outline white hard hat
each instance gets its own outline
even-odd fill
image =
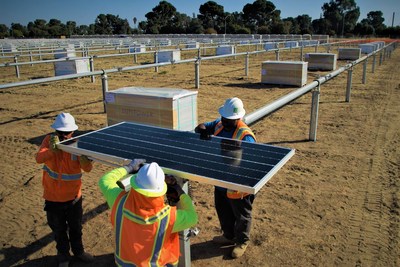
[[[235,97],[234,98],[230,98],[226,100],[224,105],[219,108],[219,112],[221,116],[227,119],[242,119],[245,114],[245,110],[243,106],[243,103],[239,98]]]
[[[78,129],[78,127],[75,123],[75,120],[73,116],[69,113],[60,113],[56,118],[54,122],[51,126],[54,129],[59,131],[70,132],[74,131]]]
[[[136,176],[132,176],[131,181],[131,185],[134,190],[143,195],[149,197],[157,197],[161,196],[165,194],[167,190],[167,186],[165,182],[165,176],[163,171],[157,163],[153,162],[149,164],[146,164],[140,168]]]

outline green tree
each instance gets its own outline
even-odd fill
[[[95,34],[105,35],[109,35],[113,34],[113,28],[110,21],[109,21],[107,16],[105,14],[101,14],[97,16],[96,21],[95,19],[94,30]]]
[[[77,34],[77,25],[75,21],[67,21],[66,24],[66,32],[67,36],[69,36]]]
[[[200,34],[204,32],[204,29],[202,25],[200,20],[197,18],[192,18],[189,22],[189,27],[188,25],[187,33],[196,34]]]
[[[48,30],[47,28],[47,24],[46,20],[42,19],[37,19],[33,22],[29,22],[27,28],[28,28],[29,36],[35,38],[48,38],[49,36]]]
[[[65,35],[65,25],[61,23],[61,21],[57,19],[50,19],[50,20],[47,25],[47,30],[50,36],[53,37],[58,37],[62,35]]]
[[[253,31],[251,32],[257,33],[258,28],[264,26],[269,26],[270,23],[274,24],[280,22],[280,10],[276,10],[275,6],[272,2],[264,0],[258,0],[250,4],[246,4],[243,8],[243,19],[246,23],[244,24]]]
[[[300,32],[298,33],[303,34],[311,34],[313,33],[312,24],[312,20],[310,16],[305,14],[304,14],[296,17],[296,20],[299,26]]]
[[[347,32],[352,32],[355,26],[360,15],[360,8],[356,5],[355,0],[332,0],[328,3],[324,3],[322,7],[323,14],[325,19],[329,21],[329,25],[331,25],[333,32],[337,35],[343,35]]]
[[[27,36],[28,35],[28,31],[27,31],[26,27],[19,23],[12,23],[11,26],[11,36],[15,37],[16,38],[22,38]]]
[[[213,29],[218,33],[223,33],[224,31],[225,16],[224,7],[220,5],[213,1],[209,1],[201,5],[200,5],[198,18],[202,21],[202,24],[204,29],[208,29],[212,28]]]
[[[156,34],[161,33],[165,33],[166,29],[170,28],[170,29],[174,28],[174,24],[176,24],[176,19],[177,13],[176,9],[173,5],[166,1],[160,1],[158,5],[152,9],[152,11],[147,13],[145,16],[147,20],[145,31],[147,33],[151,33]]]
[[[354,32],[361,36],[367,36],[374,35],[374,31],[375,33],[373,26],[371,25],[367,19],[362,19],[355,27]]]
[[[386,27],[384,23],[383,13],[380,11],[372,11],[367,14],[367,21],[374,29],[375,34],[382,34],[382,33]]]
[[[0,24],[0,37],[1,39],[9,37],[9,28],[4,24]]]

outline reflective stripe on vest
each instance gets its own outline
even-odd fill
[[[77,180],[81,179],[82,175],[82,173],[72,174],[63,174],[65,173],[61,174],[61,180],[70,181]],[[47,172],[50,178],[51,177],[53,179],[58,180],[59,174],[50,169],[47,165],[44,165],[43,168],[43,170]]]
[[[150,217],[145,220],[139,216],[124,208],[125,203],[128,196],[126,193],[122,193],[123,195],[117,199],[114,221],[116,244],[115,258],[116,262],[119,266],[127,266],[132,267],[137,266],[133,263],[122,259],[120,255],[121,250],[122,234],[122,230],[124,218],[133,222],[141,224],[151,224],[155,221],[159,220],[155,235],[153,246],[151,253],[151,257],[149,260],[149,266],[159,266],[158,262],[160,257],[166,233],[168,228],[170,217],[170,211],[171,207],[167,206],[161,210],[156,214],[154,216]]]
[[[255,136],[248,126],[242,121],[240,119],[237,124],[237,127],[231,138],[237,140],[242,140],[246,135],[250,135],[251,136],[256,140]],[[214,134],[215,136],[219,136],[218,135],[223,129],[224,128],[221,121],[219,121],[215,127]]]
[[[253,137],[255,141],[256,139],[254,134],[251,130],[243,121],[239,120],[236,127],[235,131],[232,136],[232,139],[238,140],[242,140],[245,136],[249,135]],[[227,192],[227,197],[230,199],[241,199],[250,194],[237,191],[236,191],[228,189]],[[215,128],[214,135],[217,136],[223,129],[224,128],[221,121],[219,122],[218,122]]]

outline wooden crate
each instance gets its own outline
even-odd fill
[[[360,58],[361,56],[361,49],[359,48],[338,48],[338,59],[341,60],[356,60]]]
[[[262,61],[261,79],[261,83],[268,84],[292,85],[297,86],[304,86],[307,82],[307,71],[308,63],[301,61]]]
[[[55,76],[65,75],[72,74],[77,74],[81,73],[90,72],[90,64],[89,59],[78,59],[76,60],[69,60],[65,61],[55,62],[54,63]]]
[[[308,70],[334,70],[336,69],[337,61],[337,55],[332,53],[309,53],[305,54],[305,61],[308,62]]]
[[[191,131],[197,126],[197,91],[192,91],[180,89],[168,88],[154,88],[132,87],[126,87],[111,91],[106,93],[106,106],[108,126],[123,121],[128,121],[178,130]]]

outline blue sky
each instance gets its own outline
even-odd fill
[[[123,19],[127,19],[133,28],[133,16],[139,21],[145,20],[145,14],[149,12],[159,4],[160,0],[147,0],[143,1],[131,0],[53,0],[0,0],[0,24],[6,24],[9,28],[12,23],[20,23],[25,26],[30,22],[36,19],[44,19],[48,22],[52,18],[58,19],[65,24],[68,21],[74,21],[79,25],[83,24],[88,25],[93,23],[99,14],[108,14],[117,15]],[[291,17],[295,17],[299,15],[307,14],[314,19],[319,18],[322,12],[321,8],[324,3],[328,3],[331,0],[272,0],[277,9],[281,10],[281,18]],[[392,22],[393,12],[395,12],[394,26],[400,26],[400,0],[355,0],[361,11],[360,19],[366,18],[368,12],[382,10],[386,25],[391,26]],[[169,0],[168,2],[177,8],[178,12],[192,16],[193,13],[198,14],[200,5],[205,3],[209,0]],[[240,12],[247,3],[253,3],[255,0],[213,0],[224,7],[225,12]]]

